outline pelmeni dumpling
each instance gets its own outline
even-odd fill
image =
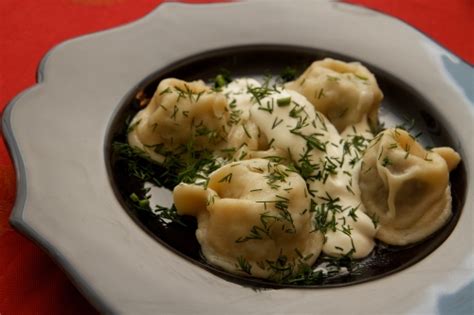
[[[188,82],[172,78],[161,81],[154,95],[146,108],[141,111],[136,115],[131,123],[131,131],[128,136],[130,144],[143,150],[152,158],[160,162],[164,159],[156,152],[156,146],[162,145],[168,152],[180,146],[187,144],[192,140],[195,148],[212,147],[226,139],[228,114],[226,96],[213,91],[201,81]]]
[[[196,216],[198,221],[197,237],[204,255],[209,262],[231,272],[278,280],[296,271],[298,265],[302,263],[311,266],[319,255],[323,244],[323,235],[319,232],[313,231],[312,216],[309,210],[310,200],[304,179],[284,166],[264,159],[252,159],[228,164],[211,173],[207,188],[198,185],[180,184],[174,188],[174,202],[179,214]],[[279,271],[275,266],[281,266],[283,271]]]
[[[401,129],[387,129],[376,137],[371,143],[364,155],[359,179],[362,201],[368,214],[377,218],[381,223],[376,237],[386,243],[394,245],[404,245],[416,242],[424,239],[444,225],[451,215],[451,198],[449,182],[449,171],[459,163],[460,157],[455,151],[449,148],[442,148],[439,153],[425,150],[409,133]]]
[[[339,140],[336,129],[332,126],[324,116],[315,111],[311,103],[303,96],[296,92],[291,90],[282,89],[272,91],[270,94],[260,99],[258,103],[251,107],[250,112],[250,119],[257,126],[264,141],[267,151],[253,154],[264,156],[273,155],[277,155],[290,161],[298,162],[304,154],[312,160],[316,161],[324,155],[326,151],[326,144],[334,139],[334,143]],[[282,105],[282,100],[288,101]]]
[[[315,106],[316,110],[325,115],[337,129],[340,133],[349,126],[360,123],[368,123],[370,127],[375,127],[378,122],[378,111],[383,95],[377,84],[375,77],[368,69],[358,62],[352,62],[348,63],[328,58],[323,60],[314,62],[297,80],[286,84],[286,88],[296,91],[303,95]]]
[[[248,151],[257,151],[265,146],[264,139],[261,135],[258,127],[250,118],[250,110],[253,105],[252,96],[248,91],[249,88],[260,88],[261,84],[256,80],[249,78],[241,78],[233,81],[224,88],[222,92],[228,98],[229,108],[229,121],[228,119],[229,130],[226,144],[226,148],[232,148],[236,149],[235,158],[238,159],[249,158]]]

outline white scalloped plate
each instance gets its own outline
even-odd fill
[[[166,3],[141,20],[115,29],[70,40],[54,48],[43,60],[39,68],[38,84],[20,95],[10,103],[3,115],[3,130],[15,163],[18,179],[18,194],[11,221],[14,226],[41,245],[66,271],[85,296],[102,312],[137,314],[142,313],[216,313],[251,314],[274,313],[370,314],[391,313],[471,313],[474,284],[474,217],[472,213],[474,191],[469,180],[474,178],[474,144],[472,139],[474,120],[473,71],[471,67],[418,31],[395,19],[363,8],[341,3],[308,1],[259,1],[223,4],[197,5]],[[436,251],[414,266],[379,280],[342,288],[310,290],[288,289],[255,291],[224,280],[185,260],[157,242],[130,219],[115,197],[106,170],[104,144],[110,120],[124,96],[144,78],[157,70],[185,57],[213,49],[250,44],[282,44],[320,48],[365,60],[403,80],[426,98],[447,121],[447,127],[457,142],[467,170],[467,199],[459,222],[451,235]]]

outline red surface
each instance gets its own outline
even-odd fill
[[[362,5],[391,15],[399,18],[423,32],[454,53],[472,65],[474,62],[474,1],[470,0],[385,0],[345,0],[345,2]]]
[[[67,39],[83,34],[105,29],[137,19],[151,10],[162,1],[156,0],[0,0],[0,111],[18,93],[35,83],[35,74],[37,65],[46,52],[55,45]],[[96,312],[78,292],[54,262],[35,245],[15,231],[9,226],[7,220],[13,206],[15,195],[15,173],[3,141],[0,138],[0,315],[15,314],[88,314]],[[349,0],[401,18],[424,32],[468,62],[474,63],[474,2],[470,0],[403,0]],[[186,1],[190,2],[212,2],[210,1]]]

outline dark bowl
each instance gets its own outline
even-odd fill
[[[138,84],[124,99],[114,117],[107,136],[106,145],[107,168],[116,196],[123,208],[133,220],[161,244],[183,258],[229,281],[254,288],[280,288],[284,287],[315,288],[337,287],[356,284],[382,278],[407,268],[420,261],[438,248],[448,237],[455,227],[460,216],[466,197],[466,170],[462,162],[450,175],[453,203],[453,214],[449,221],[438,231],[422,242],[403,247],[390,246],[379,243],[369,257],[353,262],[354,271],[349,274],[328,278],[319,284],[305,285],[288,285],[235,275],[207,263],[200,253],[200,246],[195,237],[196,222],[194,218],[184,218],[187,228],[177,224],[163,224],[149,213],[135,210],[128,202],[130,194],[142,188],[142,184],[124,171],[124,162],[119,160],[112,150],[112,142],[117,141],[126,141],[126,121],[138,111],[135,96],[138,91],[143,90],[147,96],[152,96],[159,82],[164,78],[173,77],[189,81],[201,79],[208,82],[224,69],[228,70],[233,77],[261,77],[268,74],[279,75],[285,67],[290,66],[301,72],[314,61],[327,57],[348,61],[355,61],[351,57],[333,53],[328,51],[302,47],[266,45],[225,48],[207,52],[187,58],[158,70]],[[453,139],[443,124],[443,119],[430,103],[416,91],[401,80],[363,60],[358,60],[368,67],[375,75],[384,96],[379,119],[388,126],[399,124],[411,125],[412,132],[422,133],[418,140],[426,146],[455,146]],[[316,263],[321,262],[321,257]]]

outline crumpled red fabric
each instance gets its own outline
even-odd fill
[[[106,29],[138,19],[148,13],[162,1],[155,0],[0,0],[0,112],[14,96],[35,83],[36,69],[38,64],[47,51],[60,42],[76,36]],[[7,222],[14,204],[16,185],[15,172],[4,143],[0,136],[0,315],[15,314],[93,314],[97,311],[88,303],[71,283],[61,269],[36,245],[11,228]],[[440,0],[436,1],[426,0],[348,0],[347,2],[359,4],[399,17],[430,36],[469,63],[474,63],[474,3],[470,0]],[[185,2],[218,2],[202,0]]]

